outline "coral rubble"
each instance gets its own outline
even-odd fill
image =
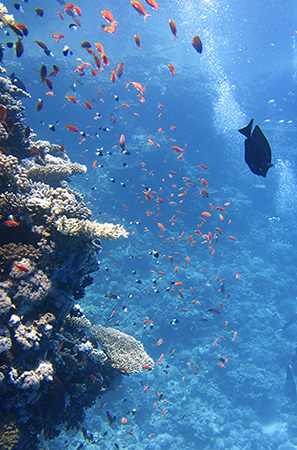
[[[121,226],[107,223],[101,224],[91,220],[91,211],[85,204],[81,195],[68,187],[67,180],[71,175],[86,172],[86,167],[70,161],[63,148],[45,141],[34,141],[34,132],[26,133],[25,111],[20,98],[30,95],[15,86],[5,75],[4,70],[0,68],[0,104],[14,131],[4,126],[0,129],[0,340],[0,446],[4,449],[35,449],[38,445],[38,435],[41,431],[49,439],[58,434],[56,426],[63,423],[70,427],[78,426],[84,415],[84,408],[91,406],[96,397],[108,387],[112,379],[118,372],[105,362],[107,358],[105,351],[97,348],[97,338],[88,337],[90,322],[79,305],[73,302],[84,295],[84,288],[93,282],[90,274],[98,269],[97,254],[101,249],[101,240],[127,237],[129,233]],[[153,364],[138,342],[131,337],[130,349],[125,346],[130,363],[129,373],[141,370],[139,364]],[[7,26],[6,12],[0,4],[0,21]],[[136,353],[134,366],[132,362],[132,347]],[[125,358],[121,356],[120,361],[126,362]]]

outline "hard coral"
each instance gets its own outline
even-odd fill
[[[76,218],[71,218],[69,219],[64,215],[57,219],[55,223],[57,227],[57,231],[65,235],[86,237],[90,240],[97,238],[107,240],[115,240],[122,237],[128,238],[128,234],[124,227],[117,224],[115,225],[109,223],[105,223],[101,224],[96,221],[85,220],[81,220]]]
[[[114,328],[109,327],[107,328],[100,325],[95,325],[90,330],[93,337],[94,337],[108,357],[110,359],[117,363],[112,365],[115,368],[117,368],[127,374],[131,374],[143,371],[146,366],[153,370],[154,365],[153,361],[145,351],[142,343],[131,336]]]

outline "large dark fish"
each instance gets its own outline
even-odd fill
[[[269,144],[265,136],[259,126],[257,124],[252,133],[253,119],[249,123],[246,127],[237,130],[248,138],[245,141],[245,160],[251,170],[254,174],[266,177],[267,172],[273,165],[271,162],[271,149]]]

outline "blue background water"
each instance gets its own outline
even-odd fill
[[[88,318],[105,326],[118,325],[119,329],[139,338],[156,363],[163,352],[162,365],[156,365],[154,371],[117,379],[113,388],[87,412],[85,425],[98,444],[84,443],[81,431],[63,431],[59,438],[47,444],[49,448],[77,448],[82,441],[85,448],[103,448],[156,449],[285,449],[297,448],[297,405],[285,396],[286,367],[296,353],[296,323],[284,331],[279,331],[296,312],[296,130],[297,12],[295,2],[242,1],[162,1],[158,13],[142,2],[150,16],[145,23],[127,0],[85,1],[76,3],[82,9],[81,26],[74,31],[67,28],[72,19],[65,14],[64,22],[57,17],[57,10],[63,11],[63,6],[52,0],[21,3],[23,11],[16,11],[12,2],[4,2],[10,12],[30,30],[23,42],[25,50],[21,58],[16,58],[13,50],[5,49],[3,64],[24,82],[33,99],[24,101],[27,111],[27,121],[41,139],[64,145],[71,160],[86,163],[89,173],[74,179],[70,185],[82,192],[91,205],[94,219],[122,223],[130,234],[129,239],[104,243],[100,256],[101,266],[81,303]],[[244,138],[236,131],[253,117],[271,143],[274,164],[266,179],[253,175],[244,161]],[[80,58],[94,67],[93,59],[79,44],[85,40],[102,43],[110,62],[95,78],[87,66],[83,78],[75,70]],[[209,202],[215,207],[231,201],[223,223],[215,210],[202,229],[202,233],[215,232],[215,227],[221,227],[225,235],[218,240],[213,259],[207,243],[195,233],[203,211],[210,211]],[[61,71],[52,79],[54,96],[46,95],[47,87],[40,83],[39,70],[43,62],[50,72],[53,62]],[[102,31],[101,9],[109,9],[119,24],[115,35]],[[133,87],[126,88],[127,81],[136,81],[145,86],[145,103],[141,104]],[[125,67],[124,75],[112,84],[109,74],[123,60]],[[203,42],[203,52],[200,56],[191,46],[191,39],[198,32]],[[208,182],[209,198],[203,198],[197,193],[201,188],[198,179],[204,177]],[[76,126],[87,134],[86,139],[67,130],[62,123]],[[125,135],[129,155],[120,154],[119,137]],[[55,56],[46,56],[34,40],[42,40]],[[232,296],[225,300],[216,277],[225,278],[225,291]],[[112,428],[107,424],[106,409],[118,418]],[[174,40],[168,24],[170,18],[176,23],[178,38]],[[172,144],[185,148],[183,161],[171,148]],[[43,99],[44,107],[38,115],[35,110],[38,97]],[[145,200],[144,187],[156,192],[151,200]],[[72,105],[65,99],[66,94],[75,96],[80,102]],[[67,43],[74,54],[63,57],[62,49]],[[223,368],[218,366],[219,355],[230,358]],[[135,46],[134,33],[140,35],[142,51]],[[35,7],[44,8],[44,18],[36,17]],[[141,324],[146,317],[154,321],[153,328]],[[65,34],[59,44],[49,34]],[[184,283],[172,292],[171,280]],[[174,64],[176,76],[169,74],[168,63]],[[119,295],[115,301],[105,297],[109,292]],[[188,177],[196,186],[187,186],[182,177]],[[209,308],[218,308],[220,315],[205,312]],[[83,101],[91,101],[93,110],[85,109]],[[188,191],[184,197],[178,197],[180,187]],[[102,147],[104,156],[96,157],[96,150]],[[161,253],[158,259],[149,254],[151,250]],[[109,113],[115,114],[116,124],[110,122]],[[198,242],[190,246],[189,234]],[[99,126],[108,127],[110,131],[98,131]],[[199,168],[199,164],[208,165],[206,172]],[[94,120],[95,113],[101,113],[102,119]],[[148,137],[161,146],[148,144]],[[11,39],[2,33],[2,43]],[[229,240],[228,235],[236,236],[237,242]],[[127,417],[127,424],[121,424],[121,417]],[[157,221],[165,227],[164,233],[157,225]],[[47,127],[55,123],[55,133]],[[163,392],[163,399],[158,402],[158,393]],[[69,87],[76,82],[76,93]],[[177,222],[169,222],[175,213]],[[101,400],[107,404],[98,410]],[[174,256],[173,265],[167,256]],[[177,292],[183,290],[184,300]],[[91,167],[97,159],[97,169]],[[164,203],[155,201],[158,195]],[[165,134],[157,133],[160,126]]]

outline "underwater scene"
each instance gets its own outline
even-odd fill
[[[0,3],[0,450],[181,449],[198,450],[297,450],[297,230],[296,221],[297,187],[296,147],[297,137],[296,99],[297,77],[297,9],[294,1],[194,0],[77,0],[76,4],[58,0],[26,0]]]

